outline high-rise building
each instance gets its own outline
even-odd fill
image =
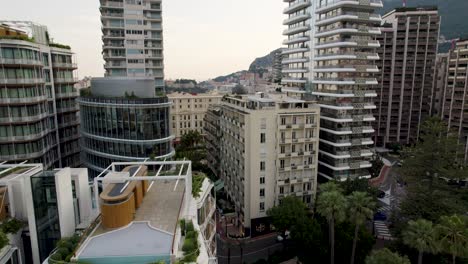
[[[220,102],[222,97],[219,93],[213,92],[215,93],[194,94],[188,93],[172,93],[167,95],[172,104],[170,114],[171,133],[175,136],[175,142],[178,142],[182,136],[190,131],[196,131],[204,135],[204,120],[209,106],[221,103]]]
[[[442,117],[448,124],[448,129],[458,133],[460,141],[465,147],[465,162],[468,162],[468,112],[467,108],[468,98],[468,39],[460,39],[450,51],[448,57],[448,62],[442,109]]]
[[[224,188],[228,196],[235,206],[238,223],[245,228],[245,234],[253,237],[271,231],[269,220],[266,214],[267,210],[281,203],[283,197],[293,195],[299,198],[311,207],[314,202],[316,193],[317,181],[318,138],[320,109],[314,102],[306,101],[288,97],[283,94],[268,94],[259,93],[255,95],[227,96],[222,98],[220,121],[221,136],[219,140],[220,150],[220,177],[224,182]]]
[[[371,149],[373,142],[372,138],[373,132],[372,123],[375,119],[371,111],[376,108],[372,98],[377,96],[371,85],[378,84],[374,74],[380,72],[374,62],[380,58],[374,50],[380,46],[375,37],[381,34],[380,27],[381,15],[375,14],[375,10],[383,6],[381,0],[322,0],[318,1],[300,0],[283,0],[289,4],[283,11],[288,18],[282,23],[288,27],[283,33],[288,38],[282,43],[288,46],[283,52],[283,75],[282,83],[286,86],[283,91],[301,90],[315,97],[321,108],[319,174],[328,179],[344,180],[348,178],[371,177],[367,169],[372,166],[369,160],[373,153]]]
[[[434,89],[432,95],[431,112],[430,110],[431,115],[442,116],[442,107],[444,99],[444,94],[446,81],[446,77],[448,64],[449,53],[438,53],[436,56],[435,68],[434,81]]]
[[[162,7],[161,0],[100,0],[100,6],[103,38],[103,54],[105,62],[106,76],[110,77],[117,76],[121,77],[125,76],[130,77],[153,77],[155,80],[155,86],[157,91],[163,91],[164,87],[163,41],[162,24]]]
[[[373,124],[376,130],[375,139],[377,146],[385,146],[390,143],[407,144],[417,142],[419,135],[420,127],[426,118],[435,113],[435,109],[431,109],[436,95],[435,70],[440,23],[437,7],[412,7],[410,8],[398,8],[383,16],[383,33],[378,39],[381,45],[378,51],[380,58],[379,64],[381,72],[378,76],[379,84],[375,86],[378,96],[376,101],[377,109],[377,121]]]
[[[220,155],[220,142],[222,134],[220,125],[221,117],[221,109],[220,105],[211,105],[207,110],[204,120],[204,137],[206,149],[206,155],[207,165],[215,175],[219,179],[221,174],[220,167],[221,158]]]
[[[4,223],[11,221],[20,221],[26,224],[8,236],[9,244],[0,251],[0,258],[4,263],[33,264],[43,263],[56,246],[57,242],[62,238],[72,236],[76,230],[82,230],[84,226],[89,225],[90,221],[98,216],[92,205],[92,197],[88,179],[87,169],[68,168],[51,171],[44,170],[42,164],[2,164],[0,166],[0,197],[1,201],[0,208],[0,221]]]
[[[47,31],[47,27],[30,22],[3,21],[0,32],[0,160],[18,162],[26,160],[33,163],[42,163],[45,168],[76,167],[80,165],[79,142],[79,119],[77,113],[79,109],[76,103],[78,93],[74,87],[76,81],[75,72],[77,65],[74,61],[74,55],[69,46],[53,43]]]
[[[111,78],[92,78],[91,83],[91,88],[79,98],[81,123],[83,163],[91,170],[90,176],[94,177],[103,171],[113,162],[134,161],[143,161],[147,159],[163,159],[172,157],[175,153],[172,147],[173,137],[170,133],[169,120],[170,102],[166,96],[156,96],[152,78],[122,77],[113,77]]]

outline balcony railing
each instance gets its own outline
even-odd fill
[[[0,78],[0,83],[3,84],[32,84],[39,83],[43,83],[46,81],[42,78]]]
[[[34,59],[25,59],[7,58],[0,58],[0,64],[4,64],[21,65],[42,65],[42,61]]]

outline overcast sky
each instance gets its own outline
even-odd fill
[[[267,54],[271,51],[280,47],[283,39],[282,10],[285,6],[285,2],[278,0],[163,0],[163,16],[165,69],[166,79],[183,78],[191,78],[202,80],[248,68],[249,64],[256,58]],[[79,65],[78,73],[80,77],[87,76],[102,76],[104,71],[101,52],[102,46],[99,7],[99,0],[15,0],[4,3],[0,9],[0,20],[30,20],[48,26],[49,32],[56,42],[70,45],[77,56],[77,61]]]

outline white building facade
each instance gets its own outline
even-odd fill
[[[105,0],[101,0],[101,17],[103,36],[103,54],[105,62],[106,76],[111,77],[116,76],[139,77],[154,77],[155,81],[156,90],[161,91],[164,87],[163,41],[162,24],[162,7],[161,0],[117,0],[111,1]]]
[[[382,32],[378,27],[382,19],[374,10],[383,6],[381,0],[321,0],[317,1],[303,0],[283,0],[289,4],[283,11],[287,18],[283,23],[288,28],[282,33],[288,38],[282,43],[288,47],[283,51],[283,82],[287,89],[306,91],[306,96],[312,95],[319,102],[321,109],[319,175],[329,179],[345,180],[351,178],[370,177],[368,170],[371,166],[369,160],[373,153],[370,148],[373,144],[372,136],[374,132],[371,122],[376,121],[371,111],[376,108],[372,99],[378,95],[371,88],[378,83],[373,75],[379,71],[374,62],[380,58],[374,50],[381,45],[374,38]]]

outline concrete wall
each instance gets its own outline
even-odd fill
[[[61,235],[63,237],[67,237],[73,235],[75,228],[75,220],[74,215],[75,215],[73,203],[73,197],[71,177],[71,168],[66,168],[61,170],[55,174],[55,181],[57,197],[57,203]]]
[[[75,183],[75,188],[76,196],[79,201],[80,219],[80,223],[87,221],[91,217],[92,213],[92,200],[90,186],[88,180],[88,169],[71,169],[72,179]]]
[[[113,97],[124,97],[126,92],[129,96],[133,94],[138,97],[143,98],[150,98],[155,97],[155,82],[154,78],[140,78],[112,77],[107,78],[93,78],[91,81],[91,91],[94,96]]]

